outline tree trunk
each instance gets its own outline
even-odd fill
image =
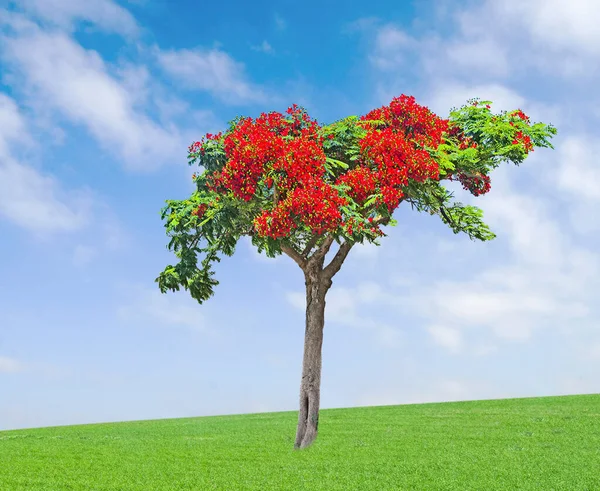
[[[322,350],[325,304],[325,296],[332,282],[323,279],[321,270],[305,271],[306,283],[306,321],[304,351],[302,369],[302,375],[300,389],[300,402],[298,424],[294,448],[301,449],[308,447],[315,439],[317,435],[320,398],[320,390],[322,359]]]

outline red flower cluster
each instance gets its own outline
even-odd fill
[[[188,148],[188,151],[190,154],[195,153],[199,151],[201,151],[202,143],[201,141],[195,141],[197,142],[193,142]]]
[[[341,224],[341,225],[346,231],[350,236],[356,231],[360,233],[367,229],[373,234],[377,236],[382,236],[386,234],[377,227],[373,226],[367,227],[364,222],[360,222],[351,217],[346,221]],[[374,218],[369,217],[368,221],[372,222]]]
[[[470,137],[462,137],[464,138],[460,138],[460,140],[459,149],[464,150],[462,149],[473,148],[477,148],[477,143]]]
[[[207,141],[214,140],[219,140],[222,136],[222,132],[217,133],[219,134],[214,134],[208,133],[203,137],[201,141],[193,142],[188,148],[188,152],[191,154],[199,153],[204,154],[203,144]]]
[[[522,143],[524,146],[525,152],[528,153],[531,151],[534,151],[533,144],[530,137],[526,135],[525,135],[520,131],[518,131],[515,135],[515,136],[512,142],[513,145],[517,145]]]
[[[240,121],[233,131],[224,137],[224,146],[227,159],[227,163],[215,183],[233,192],[236,197],[245,201],[250,201],[254,195],[258,184],[268,164],[282,158],[284,151],[284,140],[271,129],[277,125],[272,114],[263,114],[257,121],[247,118]]]
[[[475,196],[479,196],[485,194],[490,191],[491,187],[490,177],[484,173],[470,174],[459,172],[456,176],[450,175],[447,178],[452,181],[458,180],[462,185],[464,189],[470,192]]]
[[[410,139],[422,147],[427,146],[435,148],[442,142],[444,132],[448,130],[448,120],[440,118],[424,106],[417,104],[415,98],[411,96],[402,95],[393,99],[390,105],[373,110],[361,118],[362,121],[371,120],[383,121],[384,127],[391,128],[403,132],[406,138]]]
[[[360,119],[364,121],[378,121],[382,123],[374,125],[365,123],[367,134],[360,142],[361,155],[363,162],[369,169],[374,166],[372,175],[376,184],[379,185],[383,200],[390,212],[397,207],[404,195],[402,188],[406,186],[410,179],[420,182],[439,178],[439,168],[437,162],[424,147],[437,148],[442,141],[444,132],[448,130],[448,121],[440,118],[425,107],[417,104],[414,97],[403,95],[392,100],[390,105],[371,111]],[[357,174],[349,179],[359,180],[365,190],[370,188],[370,176]]]
[[[515,116],[528,123],[530,122],[530,118],[521,110],[519,109],[510,113],[511,116]]]
[[[528,135],[523,135],[522,131],[517,131],[514,136],[512,143],[514,145],[523,144],[525,153],[528,153],[534,151],[534,147],[531,139]],[[529,124],[530,119],[523,111],[519,109],[510,113],[510,116],[516,117]],[[511,121],[509,124],[514,127],[516,125]]]
[[[266,210],[254,220],[254,227],[258,234],[275,238],[286,237],[297,224],[302,224],[310,228],[314,233],[318,234],[334,230],[341,224],[342,218],[340,207],[346,205],[347,201],[332,187],[321,180],[317,179],[312,180],[308,179],[305,186],[297,186],[281,201],[271,210]]]
[[[456,124],[452,124],[448,129],[447,133],[447,137],[457,138],[459,142],[459,149],[463,150],[469,148],[477,148],[477,143],[470,137],[465,136],[461,128]]]
[[[491,187],[490,177],[482,173],[472,174],[467,174],[459,171],[456,175],[448,174],[446,178],[451,181],[459,181],[462,185],[464,189],[470,192],[475,196],[480,196],[490,191]],[[460,126],[454,124],[449,129],[447,136],[458,139],[459,145],[459,149],[462,150],[469,148],[477,148],[478,144],[471,137],[465,136]],[[490,109],[490,105],[485,105],[486,109]],[[477,106],[478,102],[472,105]]]
[[[287,110],[288,116],[274,112],[260,115],[257,119],[246,118],[239,121],[233,130],[224,137],[224,146],[227,162],[221,171],[213,174],[209,184],[210,188],[217,191],[230,191],[239,199],[251,201],[261,184],[269,190],[275,187],[272,194],[278,198],[272,209],[266,210],[254,219],[254,227],[258,234],[275,238],[287,236],[293,228],[303,224],[316,233],[334,230],[340,225],[342,218],[340,207],[347,203],[336,190],[324,181],[326,157],[323,148],[323,139],[318,133],[320,128],[316,121],[311,120],[305,112],[294,105]]]
[[[200,218],[204,215],[208,207],[206,204],[200,204],[197,209],[193,210],[191,214]]]
[[[351,187],[347,194],[351,197],[359,204],[363,204],[371,194],[374,194],[378,180],[377,173],[366,167],[361,166],[350,170],[344,174],[337,180],[337,184],[343,184]]]

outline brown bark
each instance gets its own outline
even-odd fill
[[[334,241],[333,236],[327,235],[316,251],[309,257],[295,249],[292,245],[283,243],[281,247],[282,251],[291,257],[301,268],[305,274],[306,296],[306,320],[305,337],[300,394],[298,424],[294,447],[299,450],[305,448],[313,443],[317,436],[320,400],[320,391],[322,364],[322,350],[326,293],[331,288],[333,276],[337,273],[352,247],[353,243],[343,243],[330,263],[324,268],[324,260]],[[316,245],[315,241],[309,249]]]
[[[317,436],[320,400],[320,392],[322,361],[322,349],[325,306],[325,296],[332,283],[330,279],[322,275],[322,266],[311,268],[305,271],[306,297],[306,324],[304,350],[300,391],[300,404],[297,431],[294,448],[303,449],[311,445]]]

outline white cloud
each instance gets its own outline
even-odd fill
[[[175,125],[161,127],[135,108],[138,89],[129,91],[126,86],[110,75],[104,62],[97,52],[85,49],[63,33],[47,33],[34,26],[29,25],[13,37],[3,36],[3,57],[24,77],[23,86],[34,105],[40,108],[49,107],[60,112],[73,122],[84,125],[98,140],[105,149],[120,156],[133,168],[151,170],[162,164],[185,158],[186,145]]]
[[[595,0],[574,0],[567,2],[560,0],[531,0],[524,2],[517,0],[507,0],[500,2],[488,0],[485,6],[503,23],[510,24],[513,29],[526,29],[535,42],[547,49],[558,51],[567,50],[574,53],[582,52],[594,55],[600,55],[600,31],[596,22],[600,16],[600,3]]]
[[[114,70],[119,79],[120,84],[128,96],[132,107],[143,109],[143,108],[150,100],[151,95],[150,84],[152,77],[146,66],[142,65],[138,65],[133,63],[124,62]]]
[[[31,145],[31,140],[27,126],[14,101],[0,93],[0,217],[31,232],[39,238],[45,238],[52,233],[80,231],[85,228],[93,218],[96,226],[93,230],[101,233],[101,238],[95,238],[96,245],[113,251],[125,243],[125,237],[115,218],[111,216],[109,208],[105,206],[87,189],[73,190],[66,189],[57,177],[15,159],[12,154],[14,143],[24,141]],[[78,246],[74,253],[74,262],[81,265],[92,258],[91,248],[97,253],[98,247],[93,248]]]
[[[484,344],[479,344],[473,347],[472,353],[476,356],[485,356],[494,353],[498,351],[498,347],[494,345],[490,344],[482,343]]]
[[[207,333],[212,331],[199,304],[185,292],[171,292],[163,295],[157,288],[153,289],[146,287],[139,286],[127,288],[129,299],[128,303],[117,309],[119,318],[129,323],[133,322],[141,326],[145,325],[161,327],[173,327],[186,328],[198,332]]]
[[[16,142],[29,142],[30,138],[24,118],[20,113],[19,109],[16,103],[13,99],[0,92],[0,156],[6,156],[9,152],[9,145]]]
[[[433,325],[428,328],[428,331],[435,343],[445,348],[454,353],[460,353],[462,346],[462,337],[460,331],[446,326],[437,325]]]
[[[73,193],[64,191],[57,180],[51,176],[42,174],[33,168],[19,163],[11,159],[5,159],[0,165],[0,215],[7,219],[24,228],[39,234],[43,234],[58,231],[72,231],[82,227],[88,222],[91,203],[89,196],[82,192]]]
[[[491,265],[476,261],[470,267],[479,273],[470,280],[440,280],[430,283],[424,283],[419,293],[416,287],[402,304],[404,308],[413,309],[432,322],[464,331],[470,329],[487,330],[498,338],[516,341],[527,341],[536,330],[562,329],[565,325],[575,329],[586,324],[593,313],[594,303],[593,293],[600,258],[571,240],[549,213],[544,201],[514,192],[507,183],[500,182],[500,189],[496,189],[481,205],[486,212],[487,221],[500,234],[497,239],[513,253],[508,260],[498,257]]]
[[[12,358],[0,356],[0,373],[14,373],[22,371],[25,369],[25,366],[20,362]]]
[[[558,187],[572,196],[587,201],[591,204],[600,200],[600,168],[597,157],[600,151],[600,139],[583,136],[572,136],[563,140],[557,150],[559,157],[559,170],[557,175]]]
[[[600,4],[595,0],[577,0],[567,3],[561,0],[533,0],[526,2],[511,0],[500,2],[493,0],[487,0],[476,7],[454,12],[454,20],[458,21],[460,31],[459,42],[464,41],[474,50],[479,45],[487,44],[501,46],[515,73],[521,72],[528,67],[533,67],[556,76],[583,78],[598,73],[595,62],[600,54],[600,36],[595,20],[600,14]],[[479,70],[490,63],[481,57],[477,63]]]
[[[134,36],[138,34],[139,28],[134,18],[128,11],[111,0],[95,0],[91,1],[71,0],[20,0],[19,7],[40,19],[62,28],[73,30],[75,22],[82,21],[90,22],[103,30],[129,36]]]
[[[491,76],[497,76],[502,77],[507,76],[510,72],[506,49],[493,39],[485,39],[480,42],[476,43],[461,41],[451,44],[445,49],[449,60],[456,66],[466,70],[473,70],[482,71]]]
[[[287,301],[296,309],[304,310],[306,307],[306,294],[299,292],[286,292],[285,296]]]
[[[545,201],[539,198],[515,192],[509,187],[508,183],[502,180],[503,174],[497,171],[494,177],[494,191],[479,201],[485,211],[488,222],[506,232],[509,243],[515,255],[529,262],[544,266],[559,266],[565,258],[567,236],[548,212]]]
[[[43,234],[59,231],[71,231],[82,227],[87,221],[91,203],[90,198],[85,192],[66,192],[54,177],[44,174],[30,166],[18,162],[12,155],[14,143],[31,142],[26,123],[15,102],[5,94],[0,94],[0,215],[16,224],[37,234]]]
[[[252,49],[256,51],[262,52],[268,54],[273,54],[274,50],[272,46],[265,40],[263,40],[263,41],[260,45],[256,46],[252,46]]]
[[[356,244],[353,248],[350,254],[352,256],[356,256],[361,259],[374,259],[378,257],[380,252],[380,246],[373,244],[364,242],[364,244]]]
[[[539,320],[550,319],[554,315],[563,317],[569,314],[561,309],[562,305],[556,305],[552,300],[546,298],[539,294],[528,294],[522,291],[503,290],[484,283],[467,284],[459,282],[450,282],[435,289],[430,295],[430,304],[434,304],[433,312],[428,313],[438,322],[447,322],[462,329],[469,328],[489,328],[498,337],[515,341],[524,341],[530,338],[533,328],[539,326]],[[446,347],[453,350],[450,339],[446,339]],[[448,292],[456,291],[457,287],[461,290],[461,294],[453,294]],[[435,333],[439,342],[441,333]]]
[[[378,68],[382,70],[394,69],[404,65],[407,60],[407,54],[411,48],[415,47],[418,43],[415,39],[408,35],[402,30],[392,25],[385,25],[376,31],[375,46],[373,52],[369,58],[372,63]]]
[[[179,82],[183,87],[206,91],[229,103],[263,102],[268,99],[262,89],[247,81],[243,64],[236,61],[226,53],[218,49],[199,49],[193,50],[181,49],[179,50],[157,50],[156,55],[159,64],[168,74]]]
[[[566,204],[565,208],[574,231],[582,235],[592,237],[600,231],[600,215],[597,211],[597,206],[600,201],[600,168],[597,163],[597,155],[600,150],[600,139],[592,136],[588,133],[570,135],[563,139],[556,148],[557,162],[557,171],[547,178],[549,185],[556,185],[560,199]]]
[[[520,80],[528,73],[541,72],[554,78],[561,76],[578,83],[584,80],[593,81],[598,73],[600,66],[597,62],[600,55],[600,32],[595,21],[600,14],[600,4],[595,0],[579,0],[567,3],[562,0],[533,0],[526,2],[515,0],[502,1],[486,0],[464,8],[457,3],[437,9],[438,20],[445,28],[449,26],[456,29],[453,35],[441,37],[431,29],[416,35],[409,35],[401,28],[393,24],[370,23],[365,31],[372,34],[373,49],[368,59],[382,72],[376,76],[390,74],[390,79],[383,78],[379,85],[390,85],[383,93],[398,92],[399,83],[405,84],[407,71],[420,73],[427,82],[433,80],[439,84],[452,83],[453,79],[462,79],[473,84],[514,78]]]

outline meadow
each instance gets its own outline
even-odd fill
[[[0,432],[0,490],[145,490],[544,490],[600,490],[600,399],[599,395],[588,395],[370,407],[321,410],[319,434],[314,446],[302,451],[293,451],[297,412],[287,412],[98,424],[6,431]]]

